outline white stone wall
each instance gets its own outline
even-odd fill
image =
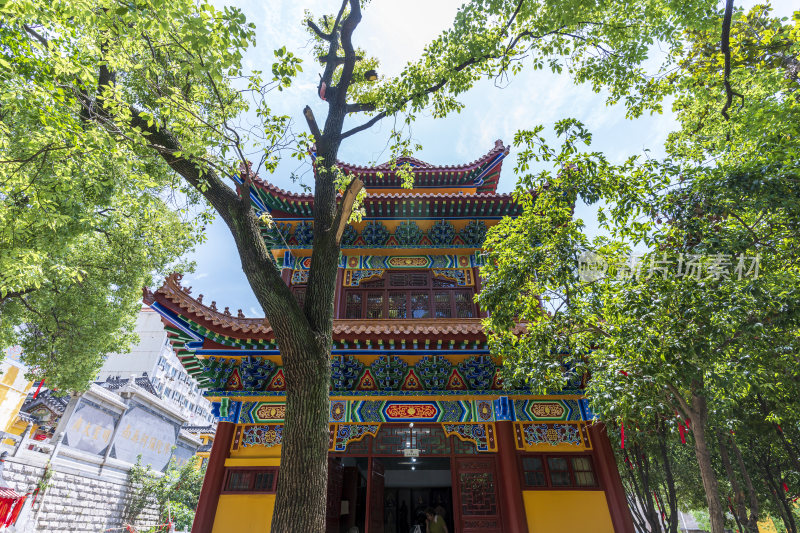
[[[99,533],[111,528],[123,528],[123,516],[129,497],[130,489],[126,479],[97,475],[77,470],[64,465],[56,464],[47,489],[44,493],[40,494],[32,509],[31,520],[39,514],[34,531],[60,533]],[[42,478],[44,471],[44,461],[37,461],[33,459],[8,457],[5,462],[4,478],[20,493],[26,493],[32,491]],[[148,508],[143,511],[135,525],[138,530],[157,524],[158,516],[155,508]]]

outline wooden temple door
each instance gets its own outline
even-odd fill
[[[328,464],[327,498],[326,515],[326,533],[339,533],[340,529],[341,503],[343,487],[343,472],[344,468],[341,459],[334,457],[328,457]]]
[[[496,457],[492,456],[480,457],[454,458],[454,504],[459,506],[457,517],[458,522],[456,530],[461,533],[502,533],[502,527],[498,497]]]
[[[371,465],[369,482],[367,487],[368,493],[367,497],[368,501],[368,523],[366,529],[367,533],[383,533],[384,529],[384,484],[385,468],[381,460],[373,457],[370,461]]]

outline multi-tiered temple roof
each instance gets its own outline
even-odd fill
[[[415,178],[413,189],[404,189],[388,164],[368,168],[339,163],[341,169],[361,177],[367,189],[366,214],[362,221],[348,225],[343,235],[333,332],[331,397],[369,395],[497,395],[502,389],[497,361],[491,357],[473,296],[480,288],[481,250],[486,231],[503,217],[521,212],[510,195],[496,193],[498,177],[508,149],[498,140],[494,148],[476,162],[456,167],[437,167],[409,157],[396,163],[410,165]],[[179,276],[171,276],[156,292],[147,292],[144,300],[163,316],[173,344],[186,369],[207,389],[206,395],[216,403],[225,398],[282,395],[285,387],[279,348],[267,319],[248,317],[223,305],[236,302],[204,302],[202,295],[193,298],[190,288],[181,287]],[[252,200],[256,208],[270,213],[275,224],[263,233],[288,285],[301,301],[307,283],[313,232],[313,196],[282,191],[256,178]],[[577,403],[564,409],[579,416]]]
[[[482,247],[487,230],[506,216],[516,216],[522,211],[511,195],[496,193],[506,148],[499,140],[485,156],[467,165],[438,167],[410,157],[396,161],[413,172],[414,187],[406,190],[390,164],[362,167],[338,162],[341,171],[359,176],[367,190],[363,220],[346,225],[342,238],[335,293],[329,400],[328,530],[393,530],[394,520],[382,512],[394,489],[387,480],[403,480],[403,487],[422,487],[428,478],[451,488],[450,530],[472,532],[526,531],[525,517],[540,524],[530,531],[577,531],[581,528],[563,526],[563,509],[591,505],[601,519],[597,531],[629,531],[612,528],[603,491],[614,486],[614,505],[625,506],[622,484],[609,478],[614,459],[605,435],[589,426],[593,416],[582,393],[583,378],[565,366],[566,389],[556,394],[534,394],[523,380],[502,383],[499,359],[491,353],[481,323],[481,312],[474,300],[481,287]],[[207,471],[219,481],[203,484],[214,530],[267,531],[274,498],[274,482],[280,467],[287,408],[283,361],[272,328],[264,318],[247,318],[230,302],[204,302],[174,276],[144,298],[164,319],[170,339],[185,367],[205,389],[220,424]],[[287,285],[301,306],[305,302],[314,234],[313,195],[286,192],[254,177],[249,197],[258,213],[268,212],[274,224],[261,231]],[[413,469],[434,464],[437,476],[418,476]],[[438,475],[449,464],[447,480]],[[573,479],[569,465],[581,474]],[[265,514],[254,521],[256,508]],[[553,470],[550,482],[544,465]],[[591,462],[599,466],[595,479]]]

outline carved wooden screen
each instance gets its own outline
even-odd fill
[[[450,455],[450,440],[445,434],[441,426],[419,426],[411,428],[404,425],[384,424],[380,429],[373,445],[373,455],[403,455],[403,449],[418,449],[421,455]]]
[[[339,523],[341,512],[341,502],[343,486],[343,465],[340,458],[330,457],[328,459],[327,503],[326,514],[326,533],[339,533],[340,529]]]
[[[346,319],[417,319],[440,318],[474,318],[478,316],[473,302],[474,286],[460,286],[457,282],[435,276],[432,271],[388,271],[382,279],[363,282],[356,288],[346,288],[344,292],[344,303],[341,312]]]
[[[454,500],[460,504],[460,527],[456,529],[463,533],[501,533],[502,529],[499,506],[497,481],[496,462],[495,457],[455,458],[455,483],[457,491]]]

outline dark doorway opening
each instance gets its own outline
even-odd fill
[[[448,531],[453,531],[452,486],[451,462],[449,458],[436,458],[432,457],[410,458],[380,458],[384,468],[383,533],[409,533],[419,524],[421,532],[425,532],[426,509],[431,508],[448,525]]]
[[[328,494],[326,524],[326,533],[348,533],[355,530],[360,533],[365,531],[367,503],[367,486],[369,458],[344,457],[329,457]]]
[[[416,525],[420,525],[420,531],[425,532],[425,510],[430,507],[446,522],[449,531],[454,531],[451,459],[444,457],[423,457],[417,458],[395,457],[375,457],[371,458],[338,456],[329,458],[329,479],[327,533],[411,533]]]

